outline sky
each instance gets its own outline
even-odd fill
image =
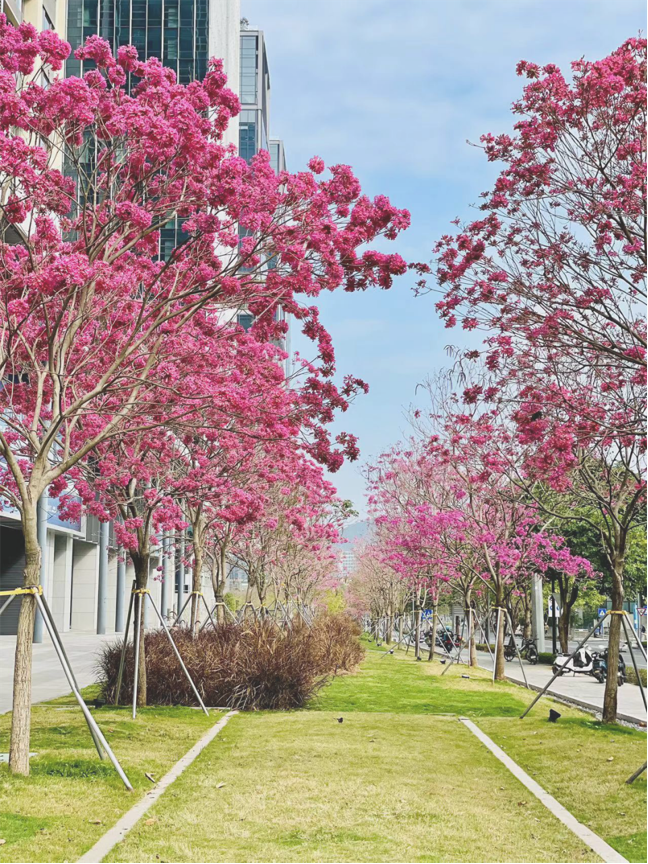
[[[271,82],[270,134],[284,140],[289,171],[303,170],[312,155],[322,156],[326,164],[351,164],[367,195],[386,194],[396,206],[410,210],[413,226],[395,242],[384,245],[410,261],[430,261],[433,242],[452,230],[451,219],[471,217],[471,208],[493,181],[497,168],[488,164],[477,143],[481,134],[512,129],[511,103],[521,94],[522,81],[514,72],[521,58],[542,64],[556,63],[567,72],[571,61],[583,57],[592,60],[603,58],[629,37],[646,32],[646,8],[643,0],[332,0],[241,0],[242,15],[265,33]],[[351,373],[369,382],[369,393],[358,397],[333,429],[358,435],[361,457],[331,477],[341,496],[352,500],[361,515],[365,515],[363,466],[408,434],[407,406],[426,404],[419,383],[451,362],[448,349],[462,338],[459,331],[445,329],[436,316],[433,295],[414,297],[414,276],[402,276],[389,291],[373,290],[353,295],[339,290],[318,299],[322,320],[334,338],[339,376]],[[292,334],[292,347],[311,357],[313,348],[297,333]]]

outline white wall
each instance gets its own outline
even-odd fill
[[[215,57],[223,60],[229,88],[239,94],[240,32],[240,21],[241,15],[240,0],[210,0],[209,11],[209,58]],[[225,144],[234,144],[238,149],[238,118],[233,118],[224,137]]]
[[[73,539],[70,535],[48,532],[48,563],[49,567],[48,580],[48,600],[56,625],[61,633],[70,630],[70,608],[72,584],[73,550]]]
[[[99,549],[98,545],[76,540],[73,543],[72,606],[72,630],[91,632],[96,632],[97,620],[97,600]]]

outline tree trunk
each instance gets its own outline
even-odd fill
[[[572,607],[565,602],[564,601],[558,621],[558,633],[560,645],[560,649],[563,654],[569,654],[569,621]]]
[[[224,603],[224,598],[225,586],[227,575],[227,543],[223,541],[220,548],[219,572],[218,577],[218,583],[215,601],[220,604]],[[218,615],[221,617],[216,619],[225,623],[227,619],[223,605],[219,605],[217,608]]]
[[[531,607],[529,602],[525,599],[523,613],[524,617],[523,630],[523,639],[530,639],[532,635],[532,624]]]
[[[34,595],[22,595],[16,641],[13,690],[13,707],[10,744],[9,767],[12,773],[28,776],[30,770],[29,759],[32,676],[32,650],[36,604]],[[23,573],[23,587],[37,586],[40,582],[41,551],[38,543],[37,520],[37,504],[29,508],[27,504],[23,513],[22,524],[25,542],[25,565]]]
[[[133,640],[139,639],[138,684],[137,697],[137,706],[142,707],[147,705],[146,659],[145,650],[145,612],[146,594],[138,594],[141,613],[141,625],[138,630],[138,616],[134,614],[133,627]],[[139,554],[132,556],[135,571],[136,589],[141,590],[147,589],[149,566],[149,553],[143,555]],[[134,611],[137,612],[137,596]]]
[[[200,543],[196,541],[196,538],[194,534],[194,564],[192,578],[192,592],[191,603],[190,626],[192,634],[196,633],[199,622],[199,594],[201,590],[202,582],[203,552]]]
[[[621,618],[620,614],[613,614],[610,617],[607,668],[602,719],[604,723],[612,723],[616,721],[618,688],[618,667],[620,648]],[[624,596],[623,583],[623,569],[624,563],[623,559],[616,557],[612,567],[612,607],[613,613],[619,613],[622,609]]]
[[[223,619],[223,611],[218,602],[223,600],[220,595],[219,588],[220,584],[219,579],[219,562],[215,555],[211,555],[211,559],[210,572],[212,589],[214,594],[215,606],[215,617],[216,623],[222,623]]]
[[[437,627],[438,625],[438,608],[436,604],[433,607],[432,627],[431,634],[431,638],[429,650],[428,661],[434,661],[435,648]]]
[[[498,584],[496,592],[497,612],[499,624],[495,639],[495,680],[506,680],[505,668],[504,647],[504,635],[506,619],[506,615],[504,611],[503,593],[503,586]]]
[[[419,603],[417,602],[415,609],[415,658],[420,660],[420,646],[421,624],[421,608]]]
[[[393,612],[393,607],[390,605],[387,611],[387,615],[385,625],[385,633],[384,640],[387,645],[391,645],[392,641],[392,636],[394,623]]]
[[[475,636],[475,617],[473,613],[471,602],[472,592],[470,588],[466,591],[465,598],[469,642],[468,646],[469,660],[469,666],[473,667],[477,667],[476,641]]]

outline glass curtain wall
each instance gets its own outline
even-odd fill
[[[73,50],[82,45],[88,36],[98,34],[110,43],[114,53],[120,46],[131,44],[135,46],[141,59],[156,57],[166,66],[174,70],[180,84],[203,78],[207,72],[208,48],[209,0],[68,0],[68,19],[67,38]],[[174,219],[160,231],[160,258],[166,259],[174,248],[183,241],[182,220]],[[71,56],[66,63],[66,75],[79,77],[95,65],[92,61],[80,61]],[[94,154],[89,153],[84,169],[91,173]],[[72,177],[77,173],[67,165],[66,172]],[[80,200],[84,194],[80,188]],[[75,176],[78,186],[80,178]]]

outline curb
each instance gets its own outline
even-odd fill
[[[118,820],[116,824],[111,828],[78,860],[78,864],[99,864],[103,859],[130,831],[161,796],[164,792],[192,763],[207,745],[211,742],[238,711],[234,710],[229,712],[204,734],[194,746],[173,766],[154,788],[150,791]]]

